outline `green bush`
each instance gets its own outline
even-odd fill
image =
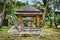
[[[56,23],[60,24],[60,15],[57,15],[56,18]]]

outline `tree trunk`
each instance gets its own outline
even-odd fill
[[[45,24],[45,16],[46,12],[44,12],[43,17],[43,23],[42,21],[43,25],[42,24],[43,28]]]
[[[3,19],[7,18],[6,17],[6,0],[4,0],[4,4],[3,11]]]
[[[56,28],[55,17],[55,10],[56,4],[56,0],[54,0],[54,11],[52,15],[53,19],[52,17],[52,27],[55,28]]]
[[[45,2],[48,2],[48,0],[43,0],[45,8],[43,16],[43,28],[45,25],[45,18],[47,11],[46,13],[47,10],[47,6],[49,5]]]
[[[8,26],[8,19],[6,19],[6,0],[4,0],[4,4],[3,11],[3,18],[2,25],[4,26]]]
[[[1,24],[3,25],[3,19],[5,19],[5,15],[6,5],[6,0],[3,0],[4,3],[2,15],[2,22],[1,20],[2,23]]]

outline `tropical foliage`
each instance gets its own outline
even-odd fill
[[[36,7],[38,9],[43,13],[43,15],[41,19],[43,21],[41,22],[43,24],[43,27],[46,24],[46,22],[48,23],[46,20],[48,20],[51,25],[51,26],[54,25],[56,23],[55,20],[58,20],[56,19],[55,8],[57,8],[57,6],[59,6],[59,3],[56,3],[57,2],[57,0],[43,0],[43,3],[39,2],[38,0],[35,1],[35,0],[32,0],[33,4],[32,6]],[[6,16],[8,18],[12,16],[13,17],[13,16],[16,16],[14,15],[16,10],[26,5],[30,5],[30,4],[28,4],[28,1],[24,3],[25,2],[17,1],[17,0],[14,1],[14,0],[9,0],[9,1],[6,1],[6,10],[5,10],[6,14],[5,15],[8,15],[8,16]],[[4,0],[2,0],[0,1],[0,11],[3,11],[3,7],[4,7]],[[56,4],[58,5],[56,6]],[[53,19],[51,19],[53,17]],[[8,16],[10,16],[8,17]]]

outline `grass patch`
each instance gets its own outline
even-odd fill
[[[49,26],[46,26],[41,28],[43,30],[49,30],[55,32],[59,32],[60,34],[60,28],[55,28],[57,29],[51,28]]]
[[[46,34],[42,37],[21,37],[18,39],[13,39],[9,36],[7,30],[8,32],[8,29],[12,26],[9,27],[4,27],[0,28],[1,32],[0,30],[0,40],[60,40],[60,34],[55,34],[54,33],[55,32],[59,32],[60,33],[60,29],[56,29],[50,28],[47,26],[40,29],[44,30],[46,30],[44,29],[49,30],[48,32],[46,31],[48,34],[50,30],[51,31],[53,31],[53,33],[54,34],[48,35]]]
[[[2,26],[0,29],[2,31],[8,31],[10,27],[11,26]]]

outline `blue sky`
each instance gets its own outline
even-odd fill
[[[33,0],[17,0],[20,1],[24,2],[28,1],[29,5],[30,3],[31,5]],[[43,1],[41,0],[37,0],[41,2]]]

